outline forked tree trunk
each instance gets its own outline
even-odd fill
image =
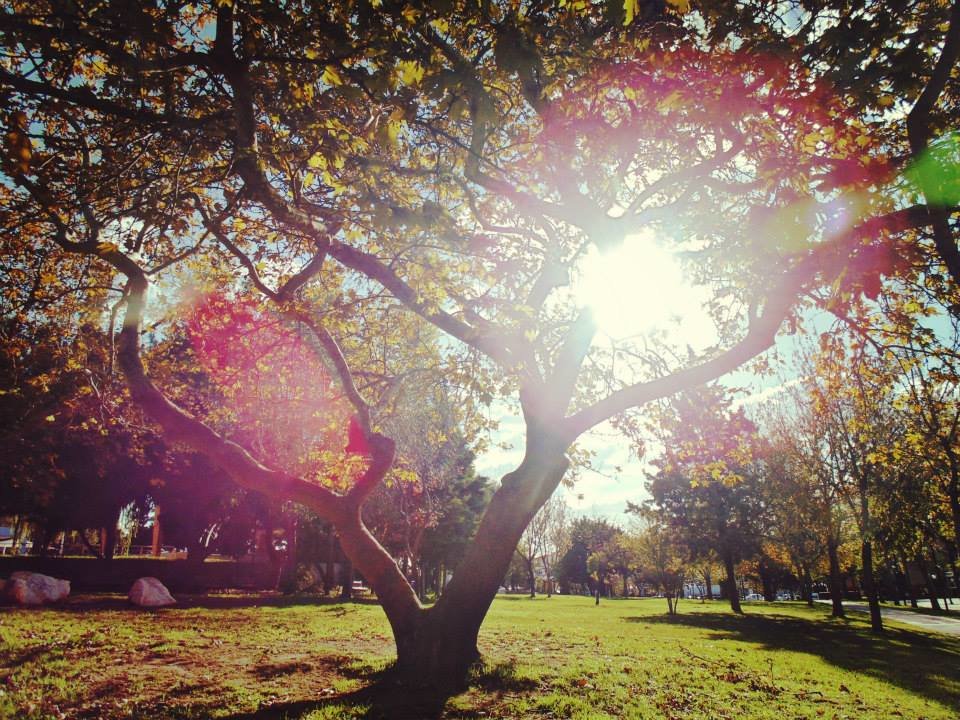
[[[450,689],[463,687],[470,669],[479,657],[477,642],[479,630],[511,561],[514,551],[526,526],[558,485],[568,465],[563,447],[532,434],[528,437],[526,457],[516,471],[506,475],[484,514],[474,538],[440,600],[431,608],[399,627],[394,624],[398,658],[397,666],[402,676],[412,683]]]
[[[393,465],[395,446],[392,440],[376,433],[369,433],[370,464],[346,495],[340,495],[304,479],[263,466],[242,447],[227,440],[170,401],[148,380],[139,355],[139,329],[148,282],[144,272],[118,251],[102,255],[131,280],[118,357],[135,401],[160,423],[169,439],[182,441],[203,452],[244,487],[306,505],[325,520],[336,525],[344,554],[367,580],[376,593],[393,631],[398,653],[397,669],[410,683],[448,689],[464,685],[470,666],[478,659],[477,639],[479,628],[495,596],[525,528],[559,484],[569,464],[565,452],[575,435],[556,435],[545,426],[559,422],[567,402],[557,403],[556,396],[568,398],[581,357],[576,354],[577,342],[567,347],[555,373],[554,392],[546,405],[551,408],[544,419],[527,416],[526,455],[518,468],[505,476],[489,504],[465,556],[442,596],[432,608],[424,609],[395,561],[370,533],[361,520],[361,506]],[[584,354],[590,343],[586,341],[581,348]]]

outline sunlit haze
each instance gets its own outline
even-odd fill
[[[651,233],[628,236],[620,247],[603,253],[592,248],[583,260],[580,277],[575,281],[574,292],[578,303],[592,308],[601,332],[618,339],[660,330],[667,331],[672,340],[700,347],[713,343],[716,337],[714,326],[703,305],[709,296],[706,288],[689,284],[675,255],[660,245]]]

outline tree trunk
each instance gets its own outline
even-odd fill
[[[863,587],[867,595],[870,612],[871,624],[871,630],[875,633],[883,633],[882,618],[874,574],[872,543],[868,540],[863,540],[861,547],[861,554],[863,578]]]
[[[354,570],[353,563],[348,560],[342,568],[341,577],[341,589],[340,600],[348,600],[352,599],[352,588],[354,576]]]
[[[11,548],[11,555],[20,555],[19,550],[24,523],[22,515],[18,514],[16,517],[12,539]]]
[[[808,606],[813,608],[814,604],[812,594],[812,580],[809,566],[804,564],[802,573],[803,583],[803,589],[806,597],[805,598]]]
[[[927,590],[932,610],[941,611],[937,596],[937,591],[926,560],[919,553],[916,558],[916,562],[922,573],[924,578],[924,583]]]
[[[954,544],[956,553],[960,555],[960,468],[951,447],[947,445],[947,453],[950,463],[950,478],[947,492],[951,513],[954,535]],[[955,576],[954,580],[956,583],[959,579]]]
[[[101,556],[106,560],[112,560],[114,556],[117,539],[117,530],[116,521],[114,524],[101,528]]]
[[[323,582],[324,590],[324,594],[328,595],[332,592],[335,585],[334,561],[335,555],[335,536],[332,526],[327,526],[327,536],[326,559]]]
[[[742,608],[740,602],[739,592],[736,581],[735,566],[733,555],[731,552],[725,550],[723,559],[726,575],[725,583],[727,588],[728,598],[733,612],[737,614],[743,614]]]
[[[872,633],[883,633],[882,618],[873,564],[872,529],[873,522],[870,513],[868,494],[868,485],[866,477],[861,474],[859,481],[860,507],[861,556],[863,577],[863,588],[867,594],[870,612]]]
[[[714,600],[714,596],[712,588],[712,577],[709,567],[703,573],[706,586],[706,598],[711,601]]]
[[[472,542],[438,602],[417,616],[398,623],[392,622],[398,655],[397,669],[409,682],[419,685],[428,684],[438,688],[455,689],[463,687],[471,666],[479,657],[477,638],[480,627],[506,573],[525,527],[556,488],[569,464],[564,454],[566,447],[545,433],[541,434],[532,428],[528,432],[526,454],[520,466],[502,479],[501,487],[493,496],[482,518]]]
[[[546,595],[548,598],[552,597],[553,586],[550,567],[545,553],[541,558],[542,565],[544,570],[545,580],[545,587]]]
[[[161,508],[159,504],[154,506],[154,507],[151,554],[154,557],[160,557],[162,532],[161,523]]]
[[[525,559],[527,567],[529,584],[529,598],[535,598],[536,594],[534,564],[534,559],[531,554],[530,559]]]
[[[762,557],[758,565],[758,573],[760,576],[763,594],[765,601],[770,602],[776,600],[776,587],[772,576],[765,561]]]
[[[842,602],[844,591],[844,585],[841,575],[838,552],[838,543],[835,537],[831,534],[828,540],[829,575],[832,611],[832,617],[839,618],[845,617],[845,613]]]

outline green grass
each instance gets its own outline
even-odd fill
[[[842,622],[830,619],[826,605],[809,609],[799,603],[747,604],[745,617],[734,617],[724,603],[684,602],[677,618],[667,617],[665,600],[614,600],[595,607],[589,598],[497,598],[480,636],[486,664],[475,672],[468,691],[441,701],[418,697],[385,674],[394,650],[383,613],[374,604],[339,604],[280,598],[214,598],[152,613],[128,608],[122,598],[80,598],[60,608],[6,609],[0,615],[0,718],[289,718],[294,719],[439,717],[450,718],[725,718],[733,719],[956,718],[960,707],[960,640],[892,624],[884,637],[873,637],[860,614]]]

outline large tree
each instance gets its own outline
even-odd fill
[[[938,140],[955,107],[960,3],[736,2],[647,2],[507,3],[371,1],[286,5],[250,0],[160,4],[16,2],[0,13],[0,101],[7,126],[1,194],[4,298],[12,314],[54,317],[89,299],[117,298],[124,317],[116,352],[132,394],[171,438],[201,451],[245,487],[303,504],[338,527],[345,553],[374,587],[393,629],[400,668],[419,681],[458,683],[477,654],[478,631],[524,529],[568,470],[567,451],[580,435],[610,419],[629,430],[634,408],[728,372],[764,351],[805,301],[841,310],[862,294],[877,296],[883,275],[911,273],[914,256],[940,258],[953,278],[960,277],[953,227],[953,198]],[[305,336],[304,350],[321,356],[350,410],[355,461],[317,477],[244,433],[232,435],[187,413],[175,389],[153,382],[139,356],[144,330],[179,285],[188,282],[239,298],[259,292],[256,305]],[[390,556],[364,527],[359,510],[394,465],[395,445],[380,422],[392,389],[426,358],[485,403],[500,393],[518,397],[526,430],[525,458],[502,482],[441,601],[425,608]],[[691,272],[714,289],[720,344],[702,354],[658,351],[645,344],[595,343],[596,323],[565,289],[591,247],[609,252],[643,231],[691,251]],[[905,194],[893,180],[906,161],[929,159]],[[430,353],[413,342],[426,324],[447,335]],[[343,409],[331,406],[329,426],[348,427]]]

